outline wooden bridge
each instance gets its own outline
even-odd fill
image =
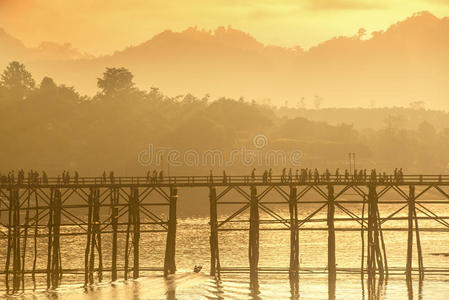
[[[37,274],[44,274],[48,288],[55,288],[60,285],[63,274],[84,274],[84,283],[88,285],[102,280],[105,274],[113,281],[119,278],[138,278],[141,271],[163,271],[166,276],[176,272],[175,260],[177,216],[178,188],[207,188],[209,192],[210,223],[210,274],[219,277],[222,272],[248,272],[255,277],[258,272],[281,271],[288,272],[292,278],[298,278],[298,274],[310,271],[300,268],[299,247],[299,231],[326,231],[328,236],[328,276],[330,285],[334,285],[337,272],[367,274],[368,278],[383,278],[391,274],[406,274],[408,279],[416,272],[421,280],[425,273],[449,274],[449,268],[424,268],[420,232],[449,232],[448,216],[440,215],[428,206],[449,206],[449,175],[408,175],[340,176],[328,174],[324,176],[178,176],[161,178],[135,177],[80,177],[68,179],[52,178],[28,178],[0,180],[0,236],[7,250],[1,259],[6,264],[3,273],[7,290],[17,291],[25,287],[25,277],[31,277],[34,283]],[[288,269],[259,267],[259,232],[263,230],[286,230],[290,232],[290,263]],[[219,231],[249,231],[248,252],[249,267],[227,267],[220,264]],[[337,268],[335,244],[336,231],[352,231],[362,233],[362,259],[360,269]],[[163,266],[147,266],[140,263],[140,245],[146,234],[166,233],[165,257]],[[403,268],[389,268],[383,235],[385,231],[407,231],[406,262]],[[67,268],[61,263],[61,248],[75,246],[61,243],[61,238],[69,236],[85,236],[84,263],[77,268]],[[317,205],[316,209],[304,218],[298,218],[298,210],[307,205]],[[379,212],[379,206],[396,204],[400,207],[383,217]],[[218,219],[220,209],[225,206],[238,208],[222,219]],[[283,206],[288,207],[289,217],[282,216],[272,208]],[[418,266],[412,266],[414,238],[416,239]],[[406,227],[389,227],[385,226],[400,220],[408,222]],[[421,220],[432,220],[436,226],[418,227]],[[425,195],[430,192],[439,195],[441,199],[431,200]],[[360,211],[355,212],[347,207],[354,204],[360,206]],[[231,191],[237,192],[238,198],[227,199]],[[315,218],[321,211],[327,211],[326,218]],[[341,210],[345,217],[335,217],[335,209]],[[392,192],[397,196],[393,199],[384,196]],[[102,242],[106,237],[110,241],[107,248]],[[267,194],[274,194],[275,200],[268,200]],[[118,267],[118,260],[124,261],[123,267]],[[399,213],[405,211],[408,215],[400,217]],[[119,236],[124,236],[124,243],[119,241]],[[37,250],[45,246],[45,253]],[[356,199],[347,199],[349,193]],[[346,226],[349,222],[357,226]],[[267,219],[260,218],[261,212]]]

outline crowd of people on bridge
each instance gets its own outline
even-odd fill
[[[273,169],[264,170],[261,174],[257,174],[255,167],[249,176],[238,176],[238,181],[243,181],[246,183],[254,182],[269,183],[273,182],[306,184],[313,183],[343,182],[348,183],[352,182],[357,183],[368,183],[372,182],[385,183],[404,183],[404,177],[402,168],[394,170],[393,175],[389,175],[385,172],[378,172],[374,169],[369,170],[365,169],[355,170],[350,172],[346,169],[342,173],[338,167],[333,174],[327,169],[321,172],[317,169],[313,169],[306,168],[293,170],[291,169],[283,168],[280,175],[273,175]],[[6,174],[0,174],[0,183],[5,184],[9,183],[28,184],[37,184],[41,183],[45,184],[49,183],[48,177],[45,171],[40,173],[31,169],[25,177],[25,170],[19,170],[16,176],[13,170]],[[69,171],[63,171],[63,173],[55,178],[57,184],[79,183],[80,178],[78,172],[75,170],[72,176]],[[146,175],[146,182],[155,184],[164,182],[164,174],[162,170],[156,170],[152,171],[148,171]],[[207,182],[215,182],[220,181],[225,184],[229,183],[233,177],[227,175],[224,170],[222,176],[214,176],[211,169]],[[95,179],[95,182],[102,183],[116,183],[116,178],[112,170],[108,175],[105,170],[101,177]],[[145,179],[140,182],[145,182]]]
[[[23,169],[19,169],[16,176],[14,170],[10,171],[6,174],[0,174],[0,183],[5,184],[9,183],[16,184],[41,184],[39,183],[48,184],[49,182],[49,178],[46,172],[44,170],[41,174],[34,170],[30,170],[25,177],[25,172]],[[63,171],[62,175],[56,176],[56,183],[71,183],[71,177],[69,171]],[[73,182],[78,183],[79,175],[77,171],[75,171],[73,177]]]
[[[379,173],[375,169],[371,169],[368,175],[368,169],[355,170],[351,172],[346,169],[341,173],[339,168],[336,169],[334,175],[327,169],[323,172],[319,172],[319,170],[315,168],[314,170],[308,168],[296,169],[294,173],[292,169],[283,168],[280,175],[273,175],[272,169],[266,170],[263,171],[262,175],[256,175],[256,171],[255,167],[252,171],[250,176],[244,176],[243,180],[247,183],[252,182],[256,182],[269,183],[273,182],[290,183],[297,183],[301,184],[312,183],[343,182],[348,183],[352,182],[357,183],[366,183],[373,182],[384,183],[388,182],[397,183],[404,183],[404,177],[402,168],[394,170],[394,175],[389,175],[385,172]],[[227,176],[225,171],[223,171],[222,182],[226,184],[232,178]],[[210,172],[209,181],[213,182],[215,177],[213,175],[211,170]]]

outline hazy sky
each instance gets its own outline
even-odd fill
[[[249,33],[264,43],[286,46],[300,45],[306,48],[336,35],[353,35],[361,26],[370,31],[382,29],[419,11],[428,10],[439,17],[449,16],[449,0],[260,0],[77,0],[0,0],[0,27],[21,40],[28,46],[36,46],[42,41],[69,42],[79,49],[95,54],[109,53],[132,44],[137,44],[149,39],[155,34],[167,29],[179,31],[191,26],[208,29],[212,29],[221,25],[229,25]]]

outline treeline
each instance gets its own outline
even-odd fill
[[[348,165],[348,152],[355,153],[357,168],[374,168],[388,170],[401,167],[407,172],[446,172],[449,159],[449,128],[437,129],[429,122],[423,120],[413,129],[407,129],[398,124],[379,119],[384,124],[375,129],[355,129],[350,121],[332,125],[322,121],[313,121],[294,114],[291,110],[286,114],[286,108],[277,108],[248,101],[223,98],[212,100],[208,95],[197,97],[190,94],[169,97],[156,88],[141,90],[134,85],[132,72],[124,68],[107,68],[101,77],[97,79],[98,93],[92,97],[82,96],[73,87],[57,84],[52,78],[46,77],[38,84],[22,63],[12,61],[0,77],[0,134],[2,141],[0,148],[0,170],[19,169],[47,170],[49,175],[59,173],[63,170],[80,172],[83,176],[102,174],[104,170],[115,170],[117,175],[146,174],[149,169],[161,169],[172,174],[209,174],[209,168],[220,174],[223,169],[230,175],[249,172],[251,168],[241,160],[234,160],[231,164],[201,163],[194,165],[185,164],[168,166],[169,158],[164,156],[159,162],[147,160],[142,162],[140,154],[151,147],[166,150],[175,149],[181,153],[219,151],[228,154],[237,149],[254,152],[262,149],[253,140],[255,136],[263,136],[267,138],[262,150],[298,151],[302,153],[300,165],[294,164],[289,160],[268,166],[265,161],[256,161],[252,164],[258,170],[273,167],[274,171],[292,167],[296,168],[345,169]]]

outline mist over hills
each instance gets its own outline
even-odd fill
[[[447,101],[449,94],[449,55],[449,18],[438,18],[428,12],[421,12],[390,26],[387,30],[367,33],[363,29],[349,37],[336,37],[304,51],[301,47],[287,48],[262,44],[250,35],[236,29],[220,27],[212,31],[200,30],[193,27],[181,32],[165,31],[139,45],[132,46],[107,56],[95,57],[85,54],[68,44],[44,43],[36,48],[28,48],[20,41],[9,35],[4,31],[0,31],[0,62],[2,67],[12,60],[21,60],[38,79],[44,76],[56,77],[60,82],[73,86],[81,92],[93,95],[97,90],[93,78],[99,77],[106,67],[125,67],[132,71],[138,86],[147,89],[153,85],[170,95],[191,93],[200,96],[210,93],[214,97],[226,96],[237,98],[242,97],[282,105],[287,101],[289,106],[324,106],[328,107],[351,106],[407,106],[410,102],[423,101],[427,107],[448,109]]]

